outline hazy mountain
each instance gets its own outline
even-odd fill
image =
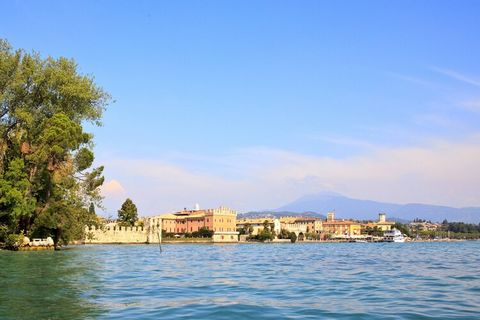
[[[308,211],[302,212],[279,211],[251,211],[253,212],[249,212],[238,214],[237,219],[245,218],[276,217],[292,216],[307,217],[315,217],[323,219],[327,218],[326,217],[325,215],[315,212]]]
[[[435,221],[442,221],[446,219],[449,221],[460,221],[472,223],[480,223],[480,207],[455,208],[451,207],[413,203],[405,205],[349,198],[337,193],[329,193],[331,192],[304,196],[299,199],[272,211],[277,212],[315,212],[325,214],[330,211],[335,210],[337,218],[350,218],[362,220],[367,219],[376,219],[379,212],[385,212],[390,219],[412,220],[418,218]]]

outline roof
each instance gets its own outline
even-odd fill
[[[159,216],[159,218],[164,219],[175,220],[182,219],[197,218],[201,218],[205,217],[205,215],[204,213],[200,213],[187,215],[179,215],[175,213],[167,213],[169,214],[164,214]]]
[[[335,220],[333,221],[324,221],[323,224],[324,226],[333,225],[350,225],[355,224],[360,225],[360,223],[354,221],[348,220]]]
[[[321,221],[321,219],[314,217],[301,217],[289,216],[279,217],[279,221],[283,223],[287,223],[308,222]],[[278,218],[276,218],[268,217],[258,217],[254,218],[247,218],[237,219],[237,224],[243,224],[247,223],[252,224],[263,224],[265,220],[269,222],[267,223],[273,223],[273,221]]]
[[[393,225],[396,223],[394,222],[389,221],[381,222],[380,222],[376,221],[378,222],[369,222],[365,225],[371,225],[375,226],[382,225]]]
[[[268,223],[272,223],[274,219],[270,218],[264,217],[262,218],[249,218],[237,219],[237,224],[247,224],[245,223],[254,224],[262,224],[266,221],[268,221]]]
[[[147,217],[147,219],[155,219],[159,218],[166,219],[180,219],[183,217],[203,217],[207,215],[212,216],[210,215],[219,216],[236,216],[236,212],[232,210],[225,207],[221,207],[213,209],[189,210],[185,210],[174,212],[160,214],[153,216]]]

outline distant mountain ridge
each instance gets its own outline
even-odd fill
[[[360,220],[373,220],[377,218],[378,213],[383,212],[387,213],[387,218],[399,220],[411,220],[418,218],[440,222],[446,219],[449,221],[459,221],[471,223],[480,223],[480,207],[474,207],[456,208],[444,206],[412,203],[410,204],[398,204],[349,198],[337,193],[328,192],[304,196],[292,202],[272,211],[277,213],[284,212],[311,212],[325,215],[329,211],[335,210],[337,218],[350,218]]]
[[[278,217],[276,218],[288,216],[309,217],[314,217],[324,219],[326,218],[326,216],[322,214],[315,212],[308,211],[304,212],[300,212],[280,211],[270,211],[266,210],[268,211],[255,211],[243,213],[240,213],[237,217],[237,219],[247,218],[251,218],[274,217]]]

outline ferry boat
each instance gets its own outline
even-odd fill
[[[394,228],[394,229],[389,230],[384,232],[383,242],[405,242],[405,238],[401,232],[397,229]]]

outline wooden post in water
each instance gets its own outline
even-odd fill
[[[158,230],[157,228],[158,241],[160,253],[162,252],[161,242],[162,240],[162,231],[163,223],[163,219],[160,219],[159,228]]]

